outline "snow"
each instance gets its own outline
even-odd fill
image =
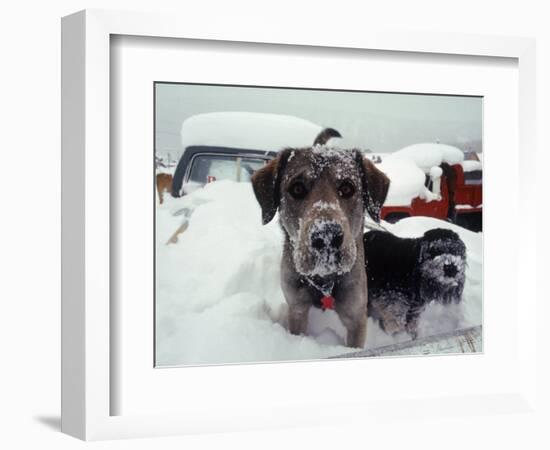
[[[181,141],[184,149],[193,145],[199,145],[222,146],[235,148],[272,151],[278,151],[287,147],[303,147],[312,145],[316,137],[323,128],[307,120],[292,116],[275,114],[246,112],[216,112],[195,115],[184,121],[181,128]]]
[[[312,208],[316,210],[322,211],[329,210],[336,210],[338,209],[338,205],[334,203],[330,203],[322,200],[318,200],[312,204]]]
[[[419,197],[427,199],[432,199],[431,193],[425,186],[425,174],[415,163],[407,159],[390,156],[382,160],[384,161],[376,166],[389,177],[391,182],[386,200],[383,206],[409,206],[414,198]]]
[[[162,173],[165,174],[169,174],[173,176],[175,172],[176,166],[168,166],[166,167],[159,167],[155,168],[155,173],[158,174]]]
[[[414,198],[419,197],[427,201],[439,200],[440,196],[434,193],[425,187],[425,175],[427,174],[434,178],[440,177],[443,173],[439,165],[445,162],[452,165],[460,163],[464,165],[471,161],[464,161],[464,155],[462,151],[455,147],[443,144],[421,143],[408,146],[384,157],[381,163],[376,165],[391,179],[390,189],[384,206],[409,206]]]
[[[459,148],[445,144],[427,143],[421,143],[408,146],[393,153],[391,158],[396,158],[397,157],[409,160],[413,162],[427,174],[433,166],[438,166],[444,162],[451,164],[451,165],[461,163],[464,159],[464,154]]]
[[[429,173],[430,175],[430,177],[435,178],[441,177],[443,173],[443,170],[440,168],[442,167],[435,166],[431,168]]]
[[[356,256],[356,246],[352,246],[350,253],[347,258],[343,256],[339,259],[333,251],[326,251],[331,245],[334,235],[326,231],[332,226],[339,226],[335,220],[317,219],[311,224],[307,230],[308,234],[315,235],[318,240],[322,241],[322,249],[312,249],[309,251],[315,255],[315,265],[312,267],[305,262],[310,260],[305,256],[298,245],[294,245],[293,253],[293,257],[296,267],[297,273],[311,278],[317,276],[323,277],[333,275],[341,275],[350,271],[354,265]],[[305,222],[301,221],[297,236],[304,235],[303,227]]]
[[[482,170],[482,165],[481,161],[471,160],[466,160],[461,163],[464,172],[470,172],[480,170]]]
[[[482,205],[473,206],[468,204],[457,204],[456,206],[455,204],[455,209],[460,210],[465,210],[476,209],[482,208]]]
[[[156,326],[157,365],[190,365],[293,360],[324,358],[358,350],[344,346],[345,330],[335,312],[312,308],[309,315],[308,335],[292,336],[286,329],[286,304],[280,286],[280,266],[283,238],[277,218],[265,226],[261,226],[261,212],[253,194],[251,184],[228,181],[217,181],[176,200],[167,195],[163,205],[157,205],[156,228]],[[481,324],[481,277],[482,235],[436,219],[416,217],[403,220],[393,225],[383,222],[383,226],[400,236],[419,236],[429,229],[437,227],[449,228],[459,233],[467,246],[468,258],[463,304],[450,306],[430,305],[419,320],[419,336]],[[405,334],[390,338],[369,318],[366,349],[373,348],[411,339]],[[189,220],[189,225],[176,244],[166,245],[167,240],[183,220]],[[186,214],[172,215],[185,208]]]

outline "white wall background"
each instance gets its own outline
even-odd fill
[[[2,209],[0,223],[0,252],[2,259],[0,290],[0,339],[1,345],[0,398],[0,447],[8,449],[27,448],[80,448],[86,444],[59,433],[60,289],[60,17],[83,8],[129,9],[147,11],[176,9],[202,16],[206,27],[211,14],[221,15],[230,20],[259,20],[281,24],[281,31],[288,27],[326,26],[327,33],[335,32],[340,22],[358,30],[379,27],[394,29],[530,36],[538,38],[538,143],[541,210],[549,210],[543,201],[550,143],[546,131],[550,122],[550,27],[544,1],[494,1],[464,0],[451,2],[422,0],[408,1],[314,1],[279,0],[268,2],[237,0],[225,1],[61,0],[50,2],[14,0],[3,4],[0,14],[0,151],[3,158],[0,171]],[[419,423],[413,419],[399,426],[357,429],[332,428],[290,430],[241,434],[168,438],[157,440],[106,442],[91,444],[96,448],[220,448],[271,448],[288,447],[343,448],[347,447],[420,448],[548,448],[550,438],[545,428],[550,421],[527,416],[504,415]],[[540,349],[543,388],[541,394],[549,405],[548,388],[543,385],[549,380],[548,363],[542,357],[548,350]],[[538,267],[541,275],[546,262],[540,250]],[[548,250],[548,238],[540,235],[540,247]],[[541,328],[540,336],[548,342],[548,328]],[[524,224],[519,221],[514,225],[520,233]],[[550,308],[543,306],[547,316]]]

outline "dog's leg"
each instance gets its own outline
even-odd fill
[[[364,261],[364,257],[362,243],[362,237],[360,237],[357,243],[357,259],[353,269],[341,279],[336,291],[335,290],[334,295],[337,300],[335,310],[347,331],[346,345],[350,347],[360,348],[364,348],[366,339],[367,319],[367,309],[368,295],[366,274],[363,263],[357,263],[357,261]]]
[[[305,334],[307,330],[308,316],[310,305],[300,304],[294,304],[293,306],[289,305],[288,312],[288,324],[290,333],[296,335]]]
[[[416,311],[411,312],[411,311],[407,314],[406,323],[406,330],[409,334],[411,336],[412,340],[416,340],[418,332],[417,333],[419,314],[420,316],[420,312]]]
[[[366,288],[364,293],[361,290],[348,292],[348,296],[345,301],[340,302],[336,302],[336,312],[345,327],[347,331],[347,335],[346,344],[348,347],[363,348],[365,344],[366,337],[367,321]]]
[[[347,330],[347,335],[346,344],[348,347],[363,348],[365,344],[366,337],[367,321],[367,314],[362,314],[358,317],[351,317],[345,314],[341,314],[340,317],[342,321]]]

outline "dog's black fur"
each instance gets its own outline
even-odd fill
[[[415,339],[417,334],[417,319],[428,303],[434,301],[444,304],[461,302],[465,279],[466,251],[464,243],[456,233],[450,230],[440,228],[427,231],[421,238],[401,238],[385,231],[370,231],[364,234],[365,263],[368,280],[368,315],[379,322],[380,326],[390,335],[406,330]]]

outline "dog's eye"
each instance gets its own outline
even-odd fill
[[[349,198],[353,196],[355,192],[355,188],[353,184],[352,183],[348,181],[344,181],[340,186],[338,192],[341,197],[345,198]]]
[[[304,183],[298,181],[298,182],[293,183],[290,187],[288,191],[292,197],[296,198],[297,199],[304,199],[307,194],[307,189]]]

